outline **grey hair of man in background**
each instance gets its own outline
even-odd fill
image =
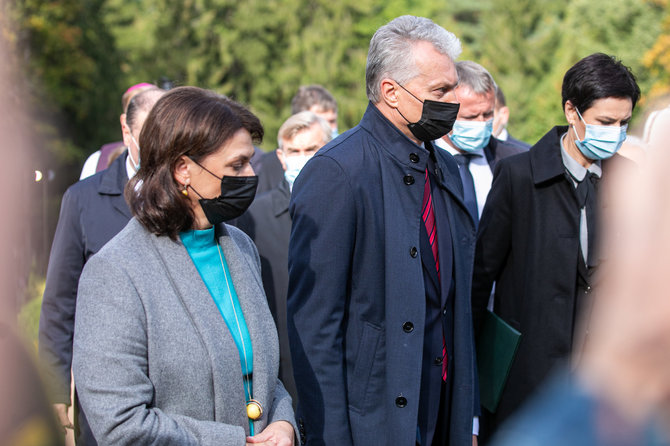
[[[324,111],[333,110],[331,111],[337,112],[337,103],[335,99],[329,91],[320,85],[309,85],[299,87],[298,91],[291,100],[291,110],[292,114],[311,109],[316,106],[318,108]]]
[[[283,123],[278,132],[278,145],[279,149],[283,149],[283,140],[290,140],[295,137],[298,133],[317,124],[321,130],[323,135],[323,143],[324,145],[332,139],[332,133],[330,125],[324,120],[311,111],[302,111],[291,116]]]
[[[455,67],[459,77],[459,87],[467,86],[476,94],[485,94],[491,91],[497,91],[497,86],[491,74],[482,66],[472,61],[467,60],[465,61],[460,61],[455,63]]]
[[[439,53],[443,54],[454,60],[461,54],[461,45],[459,39],[452,33],[447,31],[427,18],[406,15],[397,18],[377,30],[371,40],[366,67],[366,92],[369,99],[375,105],[381,100],[380,81],[385,78],[391,78],[402,85],[420,74],[412,56],[413,45],[419,42],[426,41],[431,43]]]

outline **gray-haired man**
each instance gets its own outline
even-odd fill
[[[492,184],[494,166],[499,159],[524,151],[520,147],[498,140],[492,134],[497,87],[492,77],[484,67],[472,61],[458,61],[455,65],[460,80],[455,92],[461,105],[453,130],[447,135],[435,141],[436,145],[450,153],[458,163],[463,184],[465,202],[474,220],[478,222]]]
[[[459,109],[453,91],[458,82],[453,60],[461,53],[458,38],[428,19],[402,15],[379,29],[371,40],[366,71],[366,87],[370,103],[359,125],[322,148],[307,164],[295,182],[289,209],[293,223],[289,251],[288,329],[298,394],[302,437],[311,445],[470,445],[473,441],[473,416],[478,412],[477,379],[475,371],[470,296],[474,225],[463,202],[457,164],[448,153],[434,149],[431,142],[449,132]]]

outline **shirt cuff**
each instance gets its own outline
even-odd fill
[[[473,435],[479,435],[479,417],[475,416],[474,418],[473,416],[473,424],[472,431]]]

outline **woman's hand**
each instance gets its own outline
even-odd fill
[[[280,446],[294,446],[294,430],[292,425],[285,421],[278,421],[269,424],[262,432],[252,437],[247,437],[247,445],[257,445]]]

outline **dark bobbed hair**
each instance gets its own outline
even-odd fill
[[[197,162],[215,152],[239,130],[246,129],[257,144],[263,138],[263,128],[258,118],[243,106],[217,93],[195,87],[180,87],[169,91],[157,102],[147,117],[140,135],[140,152],[141,166],[137,173],[126,185],[125,196],[132,213],[148,231],[160,236],[167,235],[175,241],[179,232],[192,228],[194,220],[191,202],[181,191],[173,176],[174,169],[181,156],[185,155]]]
[[[640,96],[640,91],[633,73],[619,60],[614,57],[601,53],[594,53],[582,59],[567,71],[564,77],[562,87],[562,104],[564,109],[568,99],[582,114],[591,107],[594,101],[605,98],[631,98],[633,110]]]

